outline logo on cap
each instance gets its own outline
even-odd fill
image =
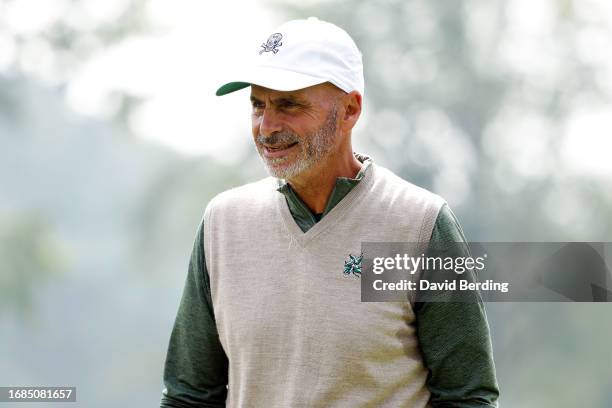
[[[281,33],[275,33],[271,35],[270,36],[266,42],[261,45],[262,48],[259,53],[260,55],[265,52],[272,52],[275,54],[279,51],[278,47],[282,46],[282,41],[281,43],[282,37],[283,37]]]

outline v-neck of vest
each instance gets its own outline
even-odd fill
[[[301,230],[291,213],[285,196],[280,192],[277,196],[277,206],[284,224],[289,235],[293,237],[298,244],[305,247],[311,240],[337,223],[352,206],[352,204],[356,201],[367,191],[373,180],[375,171],[375,163],[371,163],[366,170],[363,177],[358,184],[354,187],[320,220],[305,232]]]

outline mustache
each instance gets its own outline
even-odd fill
[[[281,133],[276,133],[270,136],[266,136],[259,134],[256,139],[257,143],[261,144],[274,145],[282,145],[291,144],[299,141],[299,137],[295,134],[290,132],[283,132]]]

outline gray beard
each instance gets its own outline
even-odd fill
[[[324,123],[318,130],[305,136],[302,140],[296,135],[292,133],[278,133],[266,138],[260,134],[257,138],[258,143],[257,148],[267,170],[270,175],[277,178],[290,179],[295,177],[311,167],[325,157],[333,149],[336,129],[337,107],[335,104],[330,110]],[[262,151],[263,147],[260,147],[262,143],[279,144],[289,144],[294,142],[299,142],[298,146],[302,150],[297,155],[292,163],[281,168],[275,167],[274,164],[282,164],[288,158],[277,158],[271,159],[265,158]]]

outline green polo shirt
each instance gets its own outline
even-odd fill
[[[417,325],[417,334],[425,365],[429,371],[427,386],[431,394],[430,404],[434,407],[457,408],[496,407],[499,391],[497,383],[487,320],[483,303],[479,297],[477,302],[416,302],[414,308]],[[164,372],[165,387],[160,408],[224,407],[227,393],[228,360],[218,338],[205,261],[203,229],[201,224],[195,240],[183,294],[169,343]],[[368,157],[356,154],[357,159],[364,164],[355,178],[338,178],[323,214],[313,214],[287,182],[280,181],[278,191],[285,195],[289,209],[296,222],[304,232],[313,226],[333,208],[363,177],[365,170],[372,163]],[[463,232],[456,218],[446,203],[440,210],[432,233],[427,256],[468,256]]]

